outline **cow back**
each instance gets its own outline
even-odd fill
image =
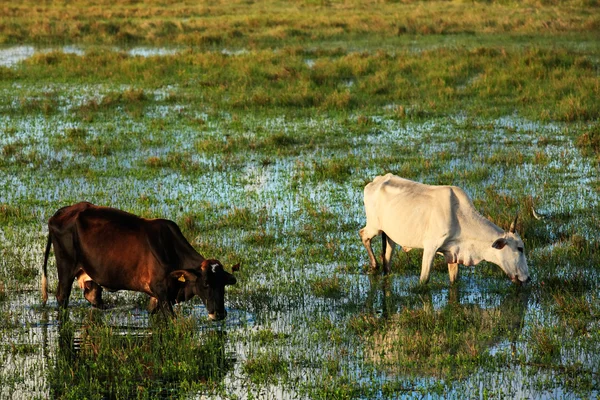
[[[156,219],[154,220],[148,220],[145,227],[147,231],[146,237],[150,249],[156,258],[164,267],[168,272],[178,269],[192,269],[199,270],[201,264],[204,259],[191,245],[183,235],[180,229],[173,221],[162,219]]]

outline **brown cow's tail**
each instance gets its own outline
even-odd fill
[[[48,298],[47,267],[47,261],[49,256],[51,244],[52,244],[50,233],[49,232],[45,251],[43,267],[42,272],[41,289],[42,295],[42,302],[45,306]]]

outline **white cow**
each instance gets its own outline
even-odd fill
[[[376,269],[377,264],[371,245],[372,238],[382,233],[382,255],[385,274],[390,272],[390,262],[395,245],[399,243],[406,252],[416,247],[424,249],[420,280],[422,284],[428,282],[431,268],[435,254],[439,253],[444,256],[449,268],[450,281],[454,282],[458,276],[458,264],[473,266],[484,260],[496,264],[516,283],[529,281],[528,268],[524,253],[524,243],[515,231],[516,217],[508,233],[483,217],[477,212],[467,194],[460,188],[453,186],[435,186],[418,183],[389,174],[382,176],[378,176],[364,188],[364,202],[367,222],[364,228],[360,230],[360,236],[368,252],[371,268]]]

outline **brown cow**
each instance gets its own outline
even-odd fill
[[[85,201],[59,209],[48,221],[49,235],[44,258],[42,282],[42,296],[44,305],[47,300],[47,264],[51,243],[54,248],[59,281],[56,297],[60,307],[67,307],[73,281],[76,277],[85,291],[85,296],[93,305],[102,306],[101,292],[103,287],[111,291],[130,290],[147,293],[152,298],[153,312],[159,309],[164,313],[173,314],[172,306],[175,302],[187,300],[195,295],[200,296],[212,320],[220,320],[226,317],[224,304],[225,286],[236,284],[236,278],[225,270],[218,260],[206,260],[190,245],[174,222],[163,219],[147,219],[113,208],[97,206]],[[239,269],[239,264],[232,269]]]

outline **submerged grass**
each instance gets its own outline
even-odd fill
[[[495,365],[496,361],[488,352],[492,344],[507,339],[514,343],[523,324],[524,306],[519,297],[509,296],[499,308],[482,309],[476,305],[464,305],[452,302],[439,311],[433,309],[432,304],[426,302],[421,309],[406,309],[390,317],[385,322],[385,328],[379,329],[373,334],[367,334],[363,338],[368,344],[367,359],[374,364],[383,365],[392,373],[413,376],[437,376],[449,381],[465,378],[482,366]]]
[[[73,398],[79,396],[121,398],[154,398],[162,396],[171,397],[193,390],[206,390],[213,389],[232,366],[234,361],[227,357],[225,349],[225,337],[223,332],[215,331],[207,331],[199,334],[195,333],[198,323],[187,318],[180,318],[163,326],[158,326],[149,331],[135,329],[122,331],[93,316],[90,323],[78,328],[68,321],[59,328],[59,351],[56,363],[49,369],[52,396],[56,398]]]
[[[266,383],[276,383],[280,379],[285,379],[288,372],[288,363],[279,353],[261,353],[247,360],[246,360],[242,368],[244,373],[249,376],[253,383],[263,384]]]

